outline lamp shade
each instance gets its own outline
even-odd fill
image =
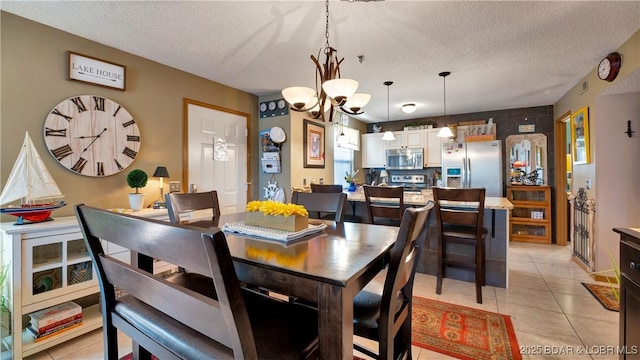
[[[381,170],[380,175],[380,177],[389,177],[389,174],[387,170],[386,169],[382,169],[384,170]]]
[[[307,106],[313,106],[313,104],[309,105],[316,95],[316,90],[306,87],[290,87],[282,90],[282,94],[286,101],[294,107],[295,109],[300,110]],[[316,104],[317,102],[317,96],[316,98]]]
[[[356,93],[349,97],[348,98],[344,106],[346,108],[353,112],[357,112],[362,108],[370,101],[371,95],[362,93]]]
[[[437,135],[437,137],[442,137],[449,138],[453,137],[453,133],[450,127],[449,126],[445,126],[441,128]]]
[[[153,175],[153,177],[166,177],[166,178],[170,177],[168,171],[166,167],[162,166],[158,166],[155,171]]]
[[[346,100],[354,94],[357,89],[359,84],[357,81],[350,79],[335,79],[326,81],[322,84],[322,88],[328,96],[334,100],[338,105],[343,106]]]
[[[395,136],[392,131],[386,131],[383,135],[381,140],[390,141],[396,140]]]

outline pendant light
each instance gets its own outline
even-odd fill
[[[445,124],[440,130],[437,135],[437,137],[441,137],[450,138],[454,136],[452,131],[450,127],[449,127],[447,123],[446,110],[446,76],[450,75],[451,73],[447,71],[439,73],[439,74],[443,79],[443,91],[444,97],[443,95],[444,102],[443,100],[444,106],[444,116]]]
[[[393,82],[391,81],[386,81],[383,83],[386,87],[387,85],[388,101],[388,105],[387,124],[390,120],[390,114],[389,116],[390,108],[390,102],[389,89],[391,84],[392,86]],[[396,139],[392,131],[388,130],[382,135],[382,140],[388,141],[392,141],[396,140]]]

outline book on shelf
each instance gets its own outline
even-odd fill
[[[64,324],[48,331],[39,334],[30,326],[32,325],[27,326],[26,330],[36,342],[46,339],[59,334],[68,330],[78,327],[82,325],[82,319],[78,319]]]
[[[57,322],[82,313],[82,307],[74,302],[70,301],[52,307],[40,310],[30,314],[29,315],[31,319],[30,322],[34,328],[42,328]]]
[[[39,333],[43,333],[57,327],[65,324],[69,322],[75,321],[79,319],[81,320],[83,316],[82,313],[81,313],[56,322],[46,326],[42,327],[37,327],[37,325],[30,322],[30,327],[34,330],[39,334]]]

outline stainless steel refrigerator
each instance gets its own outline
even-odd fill
[[[482,187],[486,188],[486,196],[503,197],[502,145],[500,140],[493,141],[470,142],[464,143],[446,143],[442,145],[442,172],[443,186],[461,188],[471,188]]]

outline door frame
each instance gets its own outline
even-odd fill
[[[182,183],[181,188],[184,193],[188,192],[188,175],[189,171],[188,166],[189,162],[188,153],[189,146],[188,141],[188,128],[189,124],[188,113],[188,105],[194,105],[199,106],[240,116],[245,117],[247,133],[246,152],[247,159],[246,160],[246,176],[245,183],[246,199],[251,199],[250,195],[251,191],[249,186],[251,177],[251,166],[250,162],[251,146],[251,142],[248,135],[251,134],[250,119],[250,114],[235,110],[215,105],[210,104],[187,98],[183,98],[183,137],[182,160]]]
[[[555,194],[555,234],[556,244],[562,246],[566,246],[568,242],[567,233],[569,224],[568,223],[567,209],[566,184],[566,136],[567,136],[565,120],[571,115],[570,110],[554,120],[554,147],[555,181],[555,185],[556,189]]]

